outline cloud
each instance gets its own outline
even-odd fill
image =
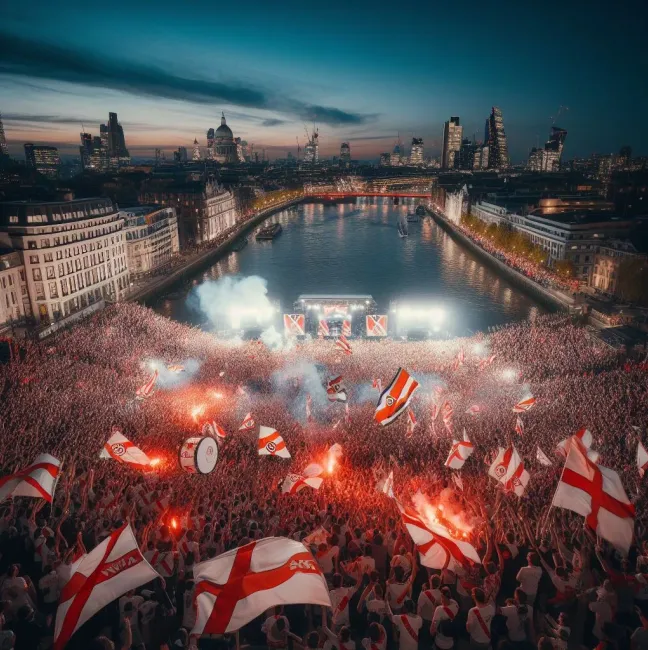
[[[107,88],[132,94],[208,105],[222,103],[251,108],[281,112],[306,121],[316,121],[334,126],[362,124],[368,122],[369,116],[345,111],[337,108],[317,105],[232,81],[218,81],[191,78],[172,74],[162,69],[132,61],[121,60],[104,56],[100,57],[88,51],[67,49],[59,46],[5,32],[0,32],[0,41],[4,44],[0,51],[0,74],[31,78],[45,79],[89,86]]]
[[[262,122],[262,126],[267,127],[269,127],[281,125],[286,123],[286,121],[284,120],[273,118],[267,118],[269,119],[264,119]]]

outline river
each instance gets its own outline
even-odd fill
[[[399,217],[414,209],[414,203],[395,206],[387,199],[359,199],[354,203],[327,204],[309,203],[277,213],[263,224],[279,222],[284,230],[273,242],[257,242],[251,234],[248,245],[240,252],[231,252],[183,287],[155,302],[153,306],[159,313],[179,321],[195,325],[206,325],[203,315],[192,307],[193,301],[187,299],[195,286],[207,280],[216,280],[225,275],[260,276],[267,281],[269,297],[279,301],[284,312],[290,312],[299,294],[371,294],[378,305],[380,313],[386,313],[391,300],[409,298],[442,308],[447,315],[443,328],[448,335],[466,335],[491,326],[522,319],[544,312],[543,306],[510,283],[455,241],[429,218],[409,224],[409,237],[399,238],[397,228]]]

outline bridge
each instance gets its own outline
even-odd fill
[[[375,197],[398,198],[412,198],[431,199],[431,193],[403,192],[390,191],[382,192],[359,191],[339,192],[316,192],[308,193],[305,196],[316,198],[333,200],[338,198],[361,197]]]

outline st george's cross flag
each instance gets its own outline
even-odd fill
[[[268,455],[277,456],[283,458],[291,458],[291,454],[289,452],[281,435],[273,428],[265,426],[260,426],[258,444],[258,455]]]
[[[637,464],[639,472],[640,477],[644,478],[643,477],[645,473],[648,468],[648,452],[643,445],[639,440],[637,448]]]
[[[536,398],[532,396],[517,403],[513,408],[513,413],[521,413],[526,412],[532,408],[536,403]]]
[[[593,437],[590,431],[586,428],[581,428],[572,436],[559,442],[557,446],[558,451],[562,456],[566,458],[569,452],[571,445],[577,441],[579,443],[584,447],[587,456],[592,462],[596,463],[600,458],[600,454],[592,449]]]
[[[500,447],[497,455],[490,467],[488,474],[502,484],[505,490],[514,492],[518,497],[522,496],[528,483],[530,476],[524,467],[523,462],[514,446],[512,445],[505,449]]]
[[[615,471],[596,464],[587,457],[586,448],[579,442],[575,442],[569,446],[569,452],[552,502],[553,506],[564,508],[584,516],[586,525],[597,534],[608,541],[622,553],[627,554],[633,538],[634,528],[635,507],[628,499],[619,476]]]
[[[159,373],[157,369],[155,369],[150,379],[136,390],[136,399],[144,399],[149,397],[153,392]]]
[[[100,458],[105,459],[112,458],[118,462],[123,463],[134,469],[147,471],[151,468],[151,461],[145,453],[124,436],[117,427],[113,427],[113,432],[100,453]]]
[[[317,476],[310,476],[295,474],[288,474],[283,481],[281,487],[281,492],[284,494],[294,494],[307,487],[317,490],[321,487],[324,478]]]
[[[541,449],[538,445],[536,451],[536,458],[541,464],[545,466],[550,466],[554,464],[552,462]]]
[[[9,497],[29,497],[42,498],[51,504],[57,480],[59,475],[61,462],[49,454],[40,454],[32,464],[11,475],[0,478],[0,503]]]
[[[391,383],[385,389],[381,394],[375,412],[374,419],[384,427],[394,421],[397,417],[403,413],[408,406],[414,392],[418,388],[419,384],[405,369],[399,368]]]
[[[470,543],[453,538],[447,528],[439,523],[426,521],[421,515],[412,508],[404,507],[397,502],[403,522],[415,545],[420,554],[422,566],[435,569],[448,569],[455,572],[459,569],[475,564],[481,563],[478,553]]]
[[[452,441],[452,446],[448,457],[445,462],[445,466],[451,469],[461,469],[466,461],[472,454],[475,449],[464,428],[463,435],[463,440],[459,441],[455,440]]]
[[[282,537],[271,537],[252,542],[194,566],[195,596],[197,616],[191,635],[223,634],[236,631],[275,605],[298,604],[309,604],[332,607],[326,582],[320,568],[310,552],[301,542]]]
[[[142,555],[130,525],[124,525],[113,533],[76,563],[71,577],[61,592],[54,629],[54,650],[63,650],[76,630],[80,627],[100,610],[129,591],[138,588],[160,576]]]
[[[246,431],[254,429],[256,425],[251,413],[248,413],[245,417],[240,427],[239,426],[239,431]]]

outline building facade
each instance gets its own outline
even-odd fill
[[[201,152],[199,144],[197,138],[195,138],[194,141],[193,145],[192,160],[195,161],[200,161],[201,159]]]
[[[466,185],[462,185],[445,192],[444,214],[449,221],[455,224],[459,224],[462,216],[465,210],[465,204],[468,198],[468,194]]]
[[[0,156],[8,156],[8,146],[7,148],[5,133],[1,115],[0,113]]]
[[[128,272],[125,237],[123,231],[124,220],[106,197],[49,203],[11,202],[0,204],[0,243],[21,252],[32,314],[37,323],[46,324],[63,321],[88,308],[101,303],[106,299],[115,300],[122,298],[128,287]]]
[[[639,254],[631,242],[620,240],[610,240],[599,245],[595,255],[594,264],[591,275],[590,285],[596,289],[608,294],[615,294],[617,290],[617,283],[620,264],[626,259],[639,256]]]
[[[213,159],[222,164],[231,164],[239,161],[238,150],[232,131],[226,123],[226,118],[222,112],[221,124],[214,133],[213,154]]]
[[[422,138],[412,138],[411,148],[410,155],[410,164],[413,165],[419,166],[424,164],[424,144]]]
[[[340,149],[340,162],[342,166],[349,166],[351,159],[351,155],[350,146],[348,142],[342,142]]]
[[[32,143],[25,143],[24,147],[26,163],[28,167],[35,170],[44,176],[51,179],[57,179],[59,174],[60,166],[60,157],[57,147],[35,145]]]
[[[489,150],[488,168],[493,169],[505,169],[509,167],[509,160],[507,139],[503,123],[503,118],[501,110],[497,107],[492,107],[492,111],[486,123],[487,139]]]
[[[529,156],[527,167],[530,171],[547,172],[560,172],[561,158],[565,140],[567,135],[567,131],[559,127],[552,127],[552,131],[549,139],[545,144],[543,149],[533,148]]]
[[[25,275],[25,271],[20,252],[9,249],[0,249],[0,330],[11,325],[20,323],[31,317],[31,309]]]
[[[179,242],[177,216],[174,208],[164,208],[143,206],[122,210],[121,214],[125,223],[124,228],[129,272],[131,277],[136,277],[155,272],[169,265],[173,258],[179,251]]]
[[[442,169],[453,169],[455,166],[455,158],[460,150],[463,132],[463,128],[460,124],[460,118],[454,115],[450,120],[445,122],[443,136],[442,162],[441,163]]]

